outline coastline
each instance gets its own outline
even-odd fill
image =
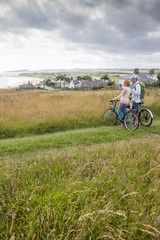
[[[38,78],[31,77],[27,76],[0,76],[0,89],[6,89],[10,88],[17,87],[20,85],[25,84],[29,81],[33,84],[39,83],[42,79]]]

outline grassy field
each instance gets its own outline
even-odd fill
[[[23,91],[6,92],[2,91],[0,94],[0,138],[20,136],[26,136],[26,134],[37,134],[48,133],[65,130],[81,128],[102,126],[104,124],[103,117],[104,110],[106,109],[109,104],[109,100],[118,95],[121,92],[114,90],[105,90],[101,91],[67,91],[59,92],[37,91],[33,91],[21,92]],[[153,90],[147,90],[145,98],[145,104],[150,107],[154,115],[160,115],[160,90]]]
[[[160,128],[160,106],[159,91],[151,90],[146,93],[146,103],[154,113],[155,118],[152,125],[148,128],[139,126],[138,130],[132,133],[118,125],[113,127],[104,126],[102,116],[109,99],[117,95],[118,91],[80,92],[56,92],[51,93],[45,92],[1,92],[1,120],[3,124],[0,132],[4,134],[0,142],[0,239],[18,240],[23,239],[52,239],[95,240],[99,239],[116,240],[147,240],[160,239]],[[35,134],[36,122],[41,121],[41,130]],[[52,118],[53,122],[50,129],[43,128]],[[65,128],[60,129],[60,120],[62,125],[66,122]],[[13,135],[7,135],[8,128]],[[13,133],[12,128],[17,123]],[[11,136],[13,138],[5,138]]]

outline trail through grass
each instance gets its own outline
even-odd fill
[[[160,134],[160,120],[158,119],[153,122],[152,127],[146,128],[141,126],[134,132],[130,132],[124,128],[120,126],[103,127],[83,129],[79,130],[62,132],[51,134],[42,135],[36,136],[32,136],[23,138],[19,138],[0,140],[0,156],[10,155],[18,153],[33,152],[39,150],[45,149],[62,148],[70,146],[85,145],[97,144],[105,142],[114,142],[120,140],[146,137],[152,137],[152,134]]]

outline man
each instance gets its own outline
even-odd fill
[[[132,108],[135,114],[139,113],[138,112],[138,106],[141,102],[140,96],[141,94],[141,86],[138,80],[138,76],[133,76],[131,77],[132,85]]]

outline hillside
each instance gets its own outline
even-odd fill
[[[0,239],[83,239],[123,239],[149,240],[160,238],[160,194],[159,190],[160,184],[159,178],[160,156],[160,125],[159,102],[159,91],[150,90],[146,95],[146,102],[154,113],[154,120],[152,125],[148,128],[140,126],[135,132],[129,132],[118,124],[114,126],[104,126],[103,121],[103,112],[110,97],[118,93],[114,91],[76,93],[72,91],[70,96],[68,92],[61,93],[29,92],[25,93],[5,92],[1,93],[1,119],[0,160]],[[36,123],[41,120],[41,125],[36,129]],[[50,127],[45,126],[49,120]]]
[[[160,120],[156,120],[150,128],[145,129],[141,127],[137,132],[131,133],[119,126],[111,127],[103,127],[71,131],[31,137],[1,140],[0,150],[1,154],[0,173],[1,178],[0,185],[0,204],[1,208],[0,221],[0,239],[7,239],[14,236],[18,239],[121,239],[155,239],[160,237],[159,225],[160,203],[159,185],[160,145]]]

